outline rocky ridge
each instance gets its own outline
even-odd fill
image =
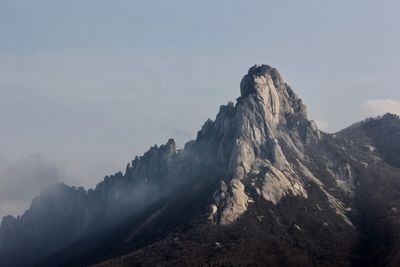
[[[265,65],[252,66],[240,83],[240,96],[236,102],[221,106],[215,120],[208,120],[199,131],[195,140],[188,142],[182,150],[177,150],[173,138],[160,147],[154,146],[141,157],[137,157],[127,165],[126,171],[107,177],[92,190],[59,185],[38,196],[25,214],[18,218],[4,217],[0,229],[0,265],[27,266],[37,263],[41,266],[83,266],[132,251],[120,260],[106,261],[100,266],[129,266],[133,264],[206,265],[245,265],[269,262],[273,266],[366,266],[363,260],[370,251],[396,242],[380,229],[381,215],[385,218],[398,208],[396,203],[399,169],[398,152],[380,138],[383,132],[388,132],[392,143],[399,143],[398,129],[400,120],[392,115],[352,126],[334,135],[321,132],[313,121],[308,119],[306,107],[275,68]],[[396,264],[396,250],[393,254],[372,258],[373,263],[385,259]],[[395,229],[400,223],[392,219],[383,221],[384,229]],[[376,187],[376,179],[386,180],[380,187]],[[379,197],[383,191],[387,202]],[[372,187],[380,194],[371,194]],[[241,254],[234,251],[247,251]]]

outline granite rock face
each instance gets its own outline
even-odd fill
[[[211,209],[210,220],[224,224],[229,224],[235,222],[240,216],[243,213],[247,210],[248,203],[250,199],[245,192],[245,187],[240,181],[236,179],[232,179],[228,186],[221,180],[220,188],[214,192],[213,197],[214,204],[211,204]],[[216,212],[221,211],[218,213]]]
[[[297,153],[299,158],[304,157],[304,144],[318,141],[321,135],[313,122],[308,120],[306,108],[298,97],[284,81],[277,70],[267,65],[255,65],[249,69],[248,73],[242,80],[240,86],[241,95],[238,99],[236,106],[231,105],[229,115],[225,116],[221,112],[217,117],[218,122],[223,128],[217,131],[234,134],[230,137],[233,142],[228,165],[230,176],[228,180],[236,180],[244,182],[249,191],[258,190],[264,199],[276,204],[286,195],[298,196],[307,198],[307,191],[303,188],[308,181],[295,171],[296,167],[288,161],[281,146],[282,142],[286,147],[290,147]],[[247,205],[238,204],[232,203],[232,205],[217,208],[220,215],[219,222],[223,224],[233,222],[231,210],[235,210],[235,217],[246,211]],[[257,178],[260,186],[246,182],[249,172],[260,172],[261,176]]]

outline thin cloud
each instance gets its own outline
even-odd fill
[[[376,116],[381,115],[385,113],[392,113],[400,115],[400,100],[386,99],[371,99],[373,100],[368,100],[364,103],[363,108],[363,110],[367,116]]]
[[[30,203],[34,196],[47,187],[52,184],[63,181],[63,174],[57,165],[47,160],[40,154],[34,154],[25,158],[12,162],[4,162],[0,166],[0,217],[10,214],[14,215],[18,215],[24,212],[29,207]]]

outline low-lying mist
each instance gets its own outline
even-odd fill
[[[64,174],[56,164],[46,159],[40,154],[36,153],[15,161],[11,161],[4,159],[0,162],[0,218],[6,215],[20,215],[28,208],[33,198],[46,188],[51,185],[59,182],[64,181]]]

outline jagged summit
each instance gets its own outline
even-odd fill
[[[242,79],[241,90],[241,96],[244,97],[248,95],[249,94],[256,92],[254,87],[254,85],[247,87],[249,81],[255,81],[251,79],[258,76],[270,77],[273,82],[275,87],[279,87],[280,84],[284,83],[284,82],[278,71],[274,68],[268,65],[257,65],[257,64],[253,66],[248,70],[248,74]]]
[[[284,81],[277,70],[267,65],[256,65],[251,67],[240,83],[240,95],[234,108],[231,104],[220,109],[215,122],[208,121],[203,128],[199,137],[215,135],[220,137],[217,144],[225,144],[219,148],[216,154],[220,156],[222,160],[227,159],[224,164],[227,168],[227,175],[220,184],[220,188],[214,193],[214,202],[211,206],[211,220],[217,223],[228,224],[237,220],[247,209],[248,205],[252,200],[245,194],[245,190],[250,188],[267,201],[278,204],[282,198],[289,195],[307,198],[307,193],[303,186],[308,183],[307,179],[315,179],[307,175],[304,167],[299,171],[299,161],[293,162],[288,161],[288,149],[291,150],[290,158],[296,157],[301,160],[304,156],[304,146],[308,143],[317,142],[321,135],[314,122],[308,120],[306,107],[289,86]],[[256,172],[258,178],[253,177],[252,181],[247,179]]]
[[[243,78],[240,84],[241,97],[237,100],[241,101],[250,95],[254,97],[263,104],[263,108],[266,114],[265,118],[272,126],[276,126],[279,122],[283,123],[294,120],[307,120],[307,109],[305,105],[303,105],[302,101],[295,93],[290,86],[286,84],[282,77],[276,69],[268,65],[254,65]]]

